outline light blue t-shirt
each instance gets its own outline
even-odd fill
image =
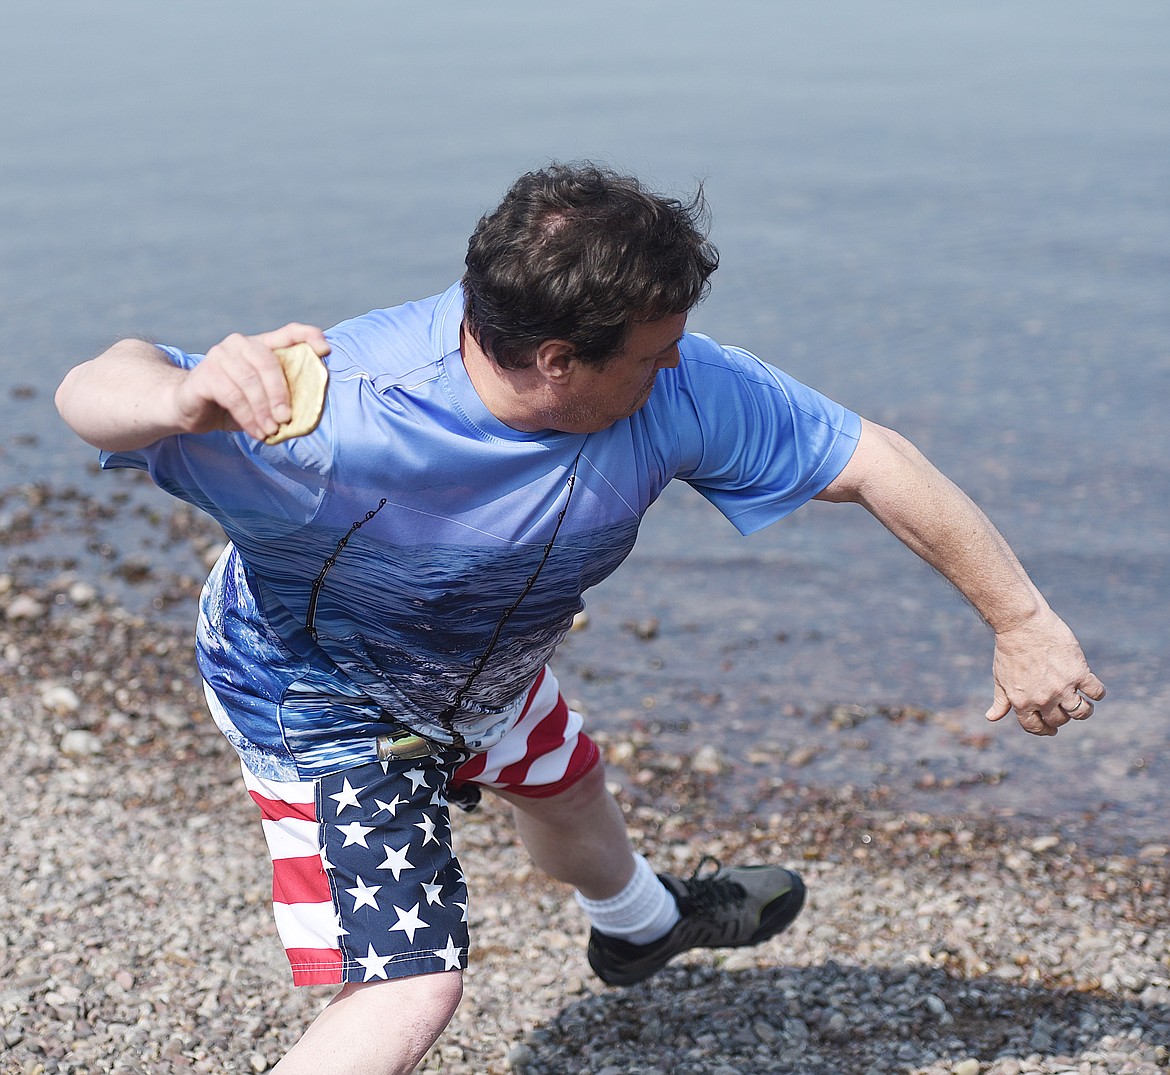
[[[503,733],[534,679],[568,629],[587,589],[611,573],[632,549],[641,517],[672,478],[689,482],[745,534],[778,520],[824,489],[845,467],[860,434],[859,417],[745,352],[692,333],[682,338],[679,367],[660,371],[648,403],[630,417],[591,435],[516,432],[491,415],[469,381],[458,347],[463,293],[457,284],[440,296],[355,318],[328,331],[330,382],[322,424],[310,435],[270,447],[239,432],[173,436],[140,451],[105,454],[103,466],[147,468],[158,486],[212,514],[233,543],[204,587],[197,643],[200,669],[220,700],[216,717],[251,770],[283,779],[314,777],[375,758],[375,738],[392,718],[436,740],[485,750]],[[171,361],[188,368],[202,358],[167,348]]]

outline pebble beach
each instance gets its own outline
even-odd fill
[[[786,778],[750,810],[728,811],[714,793],[719,773],[636,729],[597,735],[632,833],[657,868],[689,875],[707,855],[723,862],[780,861],[800,868],[810,891],[805,912],[789,931],[756,949],[686,954],[650,982],[609,990],[591,975],[583,954],[586,927],[569,891],[531,870],[501,805],[488,797],[479,813],[455,816],[455,842],[470,883],[473,946],[463,1006],[421,1070],[453,1073],[571,1075],[823,1075],[1155,1075],[1170,1068],[1170,848],[1154,841],[1130,847],[1098,833],[1019,820],[906,810],[881,791],[806,786]],[[112,524],[110,508],[80,495],[20,486],[0,496],[0,734],[5,748],[0,784],[9,812],[0,908],[0,1074],[264,1072],[273,1066],[331,994],[327,988],[293,989],[269,912],[269,870],[256,810],[240,789],[236,758],[209,718],[195,680],[189,628],[198,570],[161,570],[149,557],[106,548],[100,527]],[[187,512],[152,521],[164,546],[189,546],[193,565],[215,554],[221,537]],[[68,551],[73,542],[107,561],[103,572]]]

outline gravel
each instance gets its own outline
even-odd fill
[[[600,737],[633,834],[658,868],[688,874],[705,854],[725,862],[780,861],[797,863],[809,886],[809,906],[790,931],[756,949],[686,954],[649,983],[609,990],[592,977],[584,958],[585,926],[569,891],[532,871],[498,803],[455,820],[457,847],[471,883],[473,948],[464,1003],[422,1070],[453,1073],[708,1075],[890,1075],[1155,1074],[1170,1067],[1170,854],[1163,843],[1128,849],[1085,830],[900,810],[887,792],[814,788],[779,780],[747,811],[730,813],[713,802],[718,767],[664,752],[641,732]],[[0,1073],[265,1072],[278,1061],[331,991],[292,988],[268,907],[268,860],[254,808],[240,790],[235,757],[207,716],[194,680],[188,628],[153,610],[145,616],[76,566],[12,555],[0,578],[0,731],[5,748],[0,790],[10,810],[0,904]],[[131,581],[163,596],[153,606],[189,602],[196,579],[138,565]],[[195,559],[214,553],[214,539],[202,534]],[[25,536],[47,539],[21,516]]]

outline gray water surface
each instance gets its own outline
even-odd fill
[[[0,72],[0,486],[34,481],[113,489],[87,469],[93,454],[58,426],[50,394],[66,368],[124,334],[143,334],[200,351],[232,330],[257,331],[295,319],[323,324],[443,288],[459,274],[467,234],[517,173],[554,158],[595,157],[680,194],[704,182],[724,263],[691,326],[748,348],[915,441],[990,512],[1082,642],[1111,693],[1094,721],[1043,743],[981,717],[990,699],[988,635],[960,600],[858,510],[817,505],[746,541],[685,489],[652,511],[632,560],[591,601],[593,626],[566,644],[562,674],[601,727],[660,717],[740,758],[762,744],[782,758],[795,742],[826,748],[787,778],[912,788],[926,772],[963,776],[956,810],[1015,809],[1045,818],[1088,812],[1143,839],[1166,836],[1160,808],[1170,779],[1170,689],[1167,684],[1170,404],[1170,8],[1160,0],[988,2],[811,5],[763,0],[718,4],[476,4],[154,3],[8,0],[0,14],[7,58]],[[925,707],[933,717],[910,730],[869,718],[855,735],[832,729],[816,716],[835,705]],[[657,616],[657,636],[641,641],[622,625]],[[960,744],[955,727],[992,734],[986,745]]]

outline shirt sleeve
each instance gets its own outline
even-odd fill
[[[283,537],[301,528],[314,517],[322,501],[329,468],[330,425],[327,406],[320,425],[313,433],[271,447],[240,432],[217,432],[168,436],[144,448],[130,451],[100,453],[102,469],[130,468],[147,471],[155,483],[166,492],[207,512],[224,526],[230,537],[243,533],[258,538]],[[204,356],[187,354],[170,346],[160,348],[171,362],[182,368],[193,368]]]
[[[779,520],[815,496],[835,479],[850,459],[860,436],[860,416],[740,348],[724,347],[696,333],[686,337],[674,390],[678,459],[677,477],[688,482],[722,512],[742,534],[751,533]]]

